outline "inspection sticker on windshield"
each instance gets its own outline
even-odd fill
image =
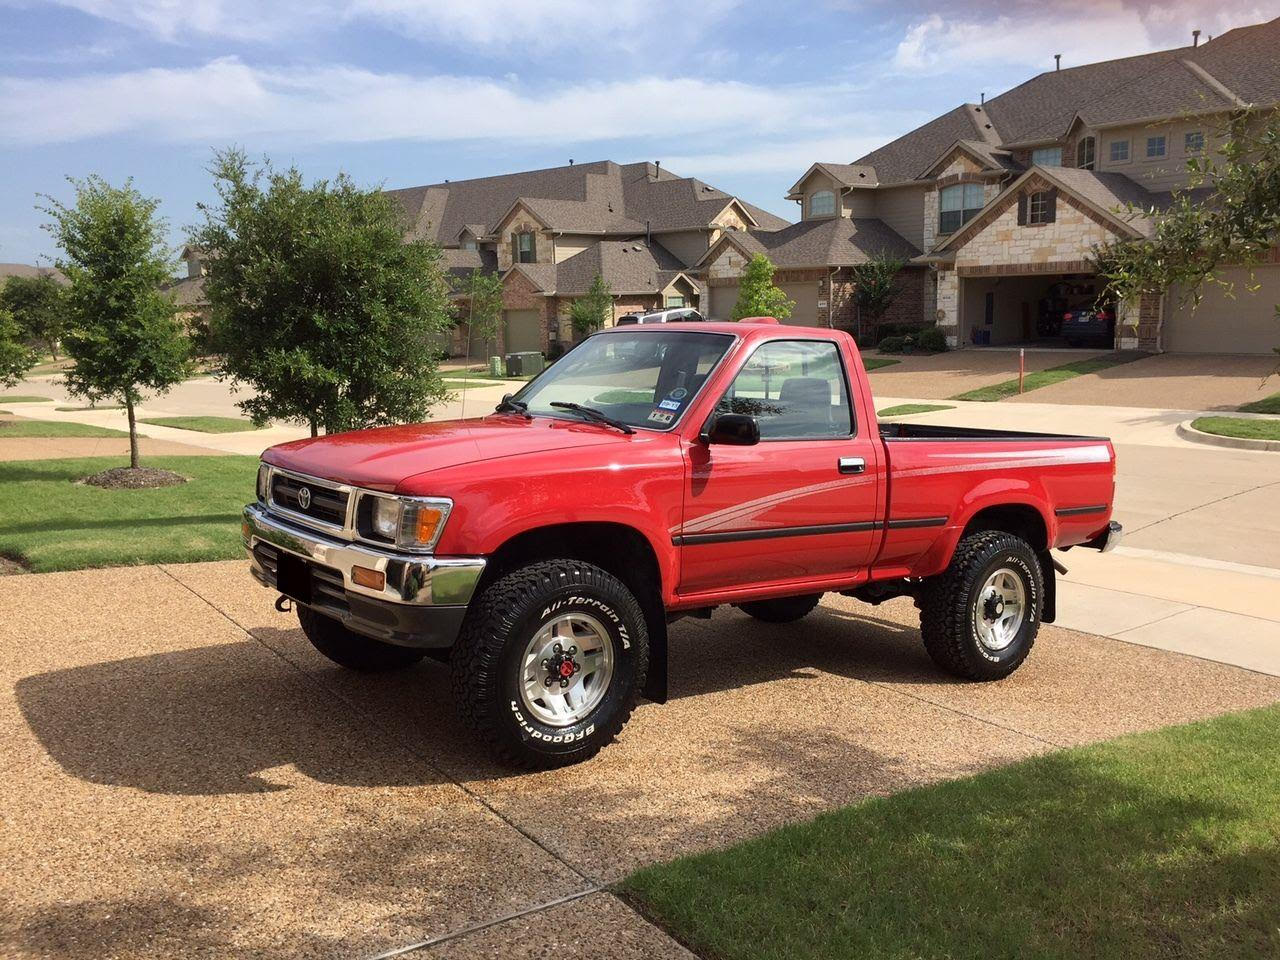
[[[672,413],[656,409],[648,415],[647,419],[653,422],[665,425],[671,424],[676,416]]]
[[[679,410],[681,405],[679,401],[674,399],[665,399],[659,402],[659,407],[664,410],[677,411]]]

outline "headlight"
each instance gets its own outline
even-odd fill
[[[358,513],[360,534],[367,539],[394,544],[403,548],[415,550],[431,550],[439,539],[452,507],[452,501],[445,498],[427,498],[399,497],[375,494],[363,494]]]
[[[257,475],[256,492],[258,501],[262,502],[266,502],[268,498],[268,486],[270,473],[270,469],[268,465],[264,463],[260,463]]]

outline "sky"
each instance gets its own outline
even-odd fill
[[[207,169],[215,150],[233,145],[319,180],[344,170],[362,184],[393,188],[605,159],[621,162],[661,160],[665,169],[704,180],[791,220],[798,215],[785,190],[815,161],[849,162],[960,103],[991,97],[1053,66],[1053,55],[1061,52],[1063,67],[1184,45],[1198,26],[1206,36],[1280,15],[1277,0],[1170,1],[1083,0],[1067,3],[889,0],[695,0],[229,0],[0,0],[0,262],[52,262],[58,254],[42,225],[40,194],[70,200],[69,178],[97,174],[160,199],[175,248],[213,190]]]

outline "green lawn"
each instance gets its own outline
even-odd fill
[[[877,417],[887,417],[902,416],[946,410],[955,409],[953,405],[936,404],[908,403],[889,407],[877,412]]]
[[[242,432],[257,429],[249,419],[214,416],[178,416],[176,417],[160,417],[139,419],[140,423],[157,425],[198,432],[214,433]]]
[[[1273,414],[1280,414],[1280,393],[1276,393],[1265,398],[1242,405],[1237,409],[1241,412]]]
[[[51,401],[52,398],[32,395],[17,395],[12,394],[8,395],[0,395],[0,402],[19,403]]]
[[[1128,353],[1112,353],[1081,360],[1035,372],[1027,373],[1024,379],[1024,393],[1080,376],[1141,359],[1145,355]],[[994,385],[965,392],[948,399],[964,401],[998,401],[1018,394],[1019,383],[1017,377]]]
[[[1203,432],[1223,436],[1237,438],[1273,440],[1280,440],[1280,420],[1268,420],[1231,417],[1202,417],[1192,421],[1192,427]]]
[[[1269,708],[1046,755],[981,775],[875,799],[770,833],[735,847],[642,870],[624,882],[623,893],[700,954],[725,960],[814,960],[934,958],[1000,960],[1019,958],[1196,958],[1224,960],[1280,957],[1280,709]]]
[[[148,490],[108,490],[75,482],[80,478],[123,463],[120,458],[90,458],[0,463],[0,553],[23,557],[36,572],[157,562],[186,562],[240,557],[240,512],[243,505],[253,499],[258,460],[253,457],[212,456],[208,457],[144,457],[143,466],[172,470],[192,479],[184,485]]]
[[[899,359],[884,357],[871,357],[863,356],[863,362],[865,369],[869,372],[876,369],[900,363]]]
[[[33,420],[0,421],[0,438],[106,437],[128,437],[127,432],[101,427],[76,423]]]

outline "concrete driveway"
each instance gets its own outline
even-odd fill
[[[310,649],[291,616],[273,611],[271,594],[252,585],[240,561],[15,577],[0,580],[0,762],[3,826],[0,841],[0,955],[18,957],[369,956],[416,946],[415,956],[599,958],[687,955],[603,888],[639,865],[725,844],[863,797],[966,774],[1047,750],[1276,701],[1280,677],[1047,627],[1024,669],[997,685],[970,685],[943,680],[923,655],[909,602],[870,608],[837,598],[796,626],[765,626],[734,611],[673,626],[671,703],[641,706],[619,742],[585,765],[546,774],[513,775],[488,763],[452,717],[446,670],[432,661],[396,675],[362,676],[341,671]]]
[[[868,373],[875,397],[895,397],[919,399],[946,399],[968,391],[1017,378],[1019,369],[1019,356],[1017,350],[988,349],[969,349],[930,355],[893,356],[899,363],[877,369]],[[1096,356],[1100,350],[1029,350],[1026,354],[1026,371],[1033,372]]]

